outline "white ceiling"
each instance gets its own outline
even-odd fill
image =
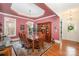
[[[44,15],[45,11],[36,5],[32,3],[12,3],[11,9],[15,11],[19,14],[30,17],[38,17]]]
[[[70,15],[70,11],[71,13],[71,14],[73,17],[73,19],[79,19],[79,15],[78,17],[79,13],[79,3],[45,3],[46,5],[58,15],[60,16],[60,18],[64,19],[68,19]],[[24,15],[30,17],[37,17],[42,16],[45,12],[45,11],[36,5],[32,3],[12,3],[12,4],[11,8],[19,14]]]
[[[79,3],[46,3],[47,6],[51,9],[58,15],[62,18],[65,19],[67,19],[69,16],[71,12],[71,14],[72,16],[76,18],[73,19],[79,19],[79,15],[78,17],[79,13]]]

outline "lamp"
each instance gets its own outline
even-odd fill
[[[70,8],[69,15],[69,19],[71,22],[72,18],[72,10]]]

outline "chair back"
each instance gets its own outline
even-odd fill
[[[25,32],[20,32],[19,35],[20,39],[23,43],[24,44],[28,45],[29,44],[29,40],[28,42],[26,34]]]
[[[39,31],[38,36],[39,44],[41,48],[44,48],[44,43],[45,37],[44,33],[40,32]]]

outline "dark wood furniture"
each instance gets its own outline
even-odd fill
[[[25,32],[23,31],[24,32],[20,32],[19,35],[21,41],[23,46],[26,48],[31,48],[31,43],[30,45],[31,41],[30,43],[26,36]]]
[[[12,56],[12,46],[7,46],[9,47],[6,47],[1,50],[0,51],[0,56]]]
[[[42,32],[38,32],[38,36],[39,44],[40,48],[43,48],[44,50],[44,46],[45,34]]]
[[[40,31],[44,33],[45,35],[45,41],[50,43],[51,41],[51,22],[46,22],[44,23],[38,23],[38,32],[40,32]]]
[[[27,36],[25,32],[20,32],[19,34],[20,40],[21,40],[24,47],[30,49],[28,48],[32,48],[33,53],[34,51],[34,49],[39,49],[39,41],[37,40],[34,39],[36,38],[31,39],[27,38]]]

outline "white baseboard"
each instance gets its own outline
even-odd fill
[[[55,40],[56,43],[60,43],[60,40]]]
[[[62,39],[64,40],[68,40],[72,41],[79,42],[79,40],[75,40],[74,38],[74,40],[70,39]]]

